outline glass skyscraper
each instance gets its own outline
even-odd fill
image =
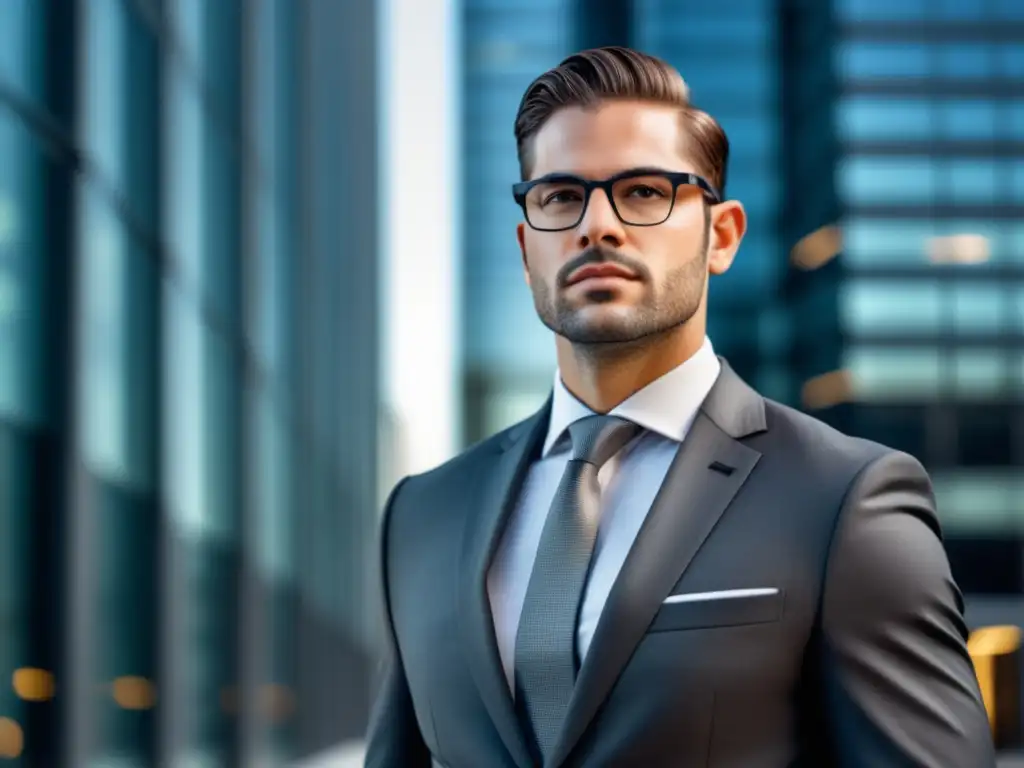
[[[465,303],[467,441],[478,439],[538,408],[550,388],[553,363],[550,340],[533,313],[512,231],[518,212],[505,191],[517,174],[512,133],[515,104],[530,80],[573,49],[608,44],[631,45],[665,59],[682,71],[696,103],[719,119],[732,141],[727,194],[742,200],[749,214],[749,233],[730,272],[710,282],[709,329],[716,347],[761,393],[813,412],[844,430],[908,451],[922,460],[933,475],[954,568],[967,591],[1021,593],[1024,439],[1024,275],[1021,269],[1024,242],[1024,91],[1024,6],[1013,0],[954,0],[895,3],[884,0],[734,0],[726,13],[697,2],[659,0],[537,3],[510,21],[494,0],[466,2],[465,113]]]
[[[372,2],[341,7],[290,0],[93,0],[5,0],[0,3],[0,681],[0,756],[22,765],[276,765],[363,732],[369,693],[371,618],[366,589],[377,503],[376,266],[371,258],[347,267],[338,258],[339,233],[373,248],[373,198],[335,208],[345,178],[372,190],[376,167],[363,179],[356,159],[373,145],[373,84],[338,83],[339,51],[375,34]],[[371,336],[337,333],[347,325],[367,329]],[[359,66],[373,65],[372,47]]]

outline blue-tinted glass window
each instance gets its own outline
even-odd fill
[[[184,53],[191,65],[202,71],[206,60],[202,37],[204,26],[204,7],[208,4],[203,0],[168,0],[168,4],[173,11],[172,15],[175,22],[175,31]]]
[[[912,281],[849,280],[840,289],[840,316],[845,330],[853,335],[866,334],[903,335],[908,333],[933,331],[939,328],[945,315],[943,297],[937,285],[932,282]]]
[[[899,281],[861,280],[853,279],[843,285],[840,295],[840,310],[844,328],[852,334],[895,335],[948,332],[968,334],[994,334],[1012,326],[1012,318],[1008,311],[1009,295],[1005,286],[979,283],[945,284],[927,280]]]
[[[987,78],[992,76],[994,60],[993,52],[988,44],[957,43],[939,46],[937,51],[938,66],[937,75],[952,79],[968,79]]]
[[[1009,284],[965,282],[951,286],[949,293],[949,311],[955,331],[959,333],[972,334],[996,334],[1012,328],[1011,303],[1011,292],[1018,292]]]
[[[852,266],[881,266],[890,265],[925,264],[925,250],[927,239],[937,234],[934,222],[919,220],[878,220],[855,217],[848,220],[844,226],[844,259]]]
[[[885,204],[922,204],[932,201],[967,204],[994,203],[998,187],[997,181],[1000,170],[997,161],[982,158],[956,159],[921,157],[875,157],[857,156],[844,161],[839,165],[836,175],[838,189],[846,205]]]
[[[689,12],[675,5],[647,2],[636,2],[637,33],[641,49],[653,51],[652,49],[670,50],[677,47],[680,41],[691,41],[702,46],[728,45],[743,48],[756,48],[765,45],[770,40],[773,28],[765,14],[765,2],[751,1],[743,13],[722,13],[705,5]]]
[[[917,400],[934,397],[939,393],[942,380],[941,358],[938,349],[926,347],[908,349],[860,347],[850,347],[844,354],[844,367],[850,372],[854,394],[857,399],[869,401]]]
[[[44,419],[42,337],[45,307],[43,291],[46,279],[43,248],[41,182],[43,167],[41,149],[27,132],[22,122],[0,104],[0,416],[28,426],[41,424]]]
[[[919,157],[870,157],[856,156],[842,161],[836,170],[836,181],[838,192],[846,205],[856,205],[894,203],[918,203],[930,199],[935,193],[936,177],[935,164],[931,159]]]
[[[929,76],[932,66],[932,48],[926,44],[859,41],[844,41],[837,45],[835,50],[836,72],[842,78],[852,80],[890,78],[921,78]]]
[[[990,0],[989,7],[991,7],[991,15],[996,18],[1015,20],[1024,20],[1024,4],[1019,3],[1018,0]]]
[[[937,193],[940,198],[953,203],[966,204],[975,204],[994,203],[1000,197],[998,184],[1001,171],[1001,162],[989,159],[958,159],[949,159],[940,165]]]
[[[1024,262],[1024,222],[1000,222],[993,240],[994,244],[994,250],[1000,261],[1006,261],[1019,264]]]
[[[961,234],[981,235],[991,243],[998,243],[1000,225],[988,219],[950,219],[936,220],[914,219],[876,219],[854,216],[847,220],[843,226],[845,247],[844,258],[852,267],[917,266],[926,267],[929,263],[929,242],[933,237]],[[995,248],[991,255],[991,262],[1005,261],[1006,255],[1002,248]]]
[[[39,53],[35,38],[38,11],[35,0],[4,0],[0,5],[0,81],[26,93],[35,92],[33,85],[39,68],[35,58]]]
[[[961,140],[986,140],[996,137],[1003,122],[995,104],[990,101],[944,98],[936,104],[935,119],[935,134],[939,138]]]
[[[938,0],[934,7],[934,12],[940,19],[959,20],[974,20],[984,18],[987,14],[986,2],[978,2],[974,0]]]
[[[1018,43],[1005,43],[992,46],[997,62],[997,73],[1004,77],[1020,79],[1024,77],[1024,44]]]
[[[906,0],[906,2],[891,2],[891,0],[836,0],[836,14],[841,21],[898,20],[905,20],[927,18],[933,7],[932,0]]]
[[[931,106],[926,100],[901,99],[858,96],[842,99],[836,109],[836,122],[839,136],[847,141],[905,140],[927,138],[932,132],[934,117]]]
[[[169,106],[168,147],[166,155],[174,161],[166,164],[168,218],[165,229],[171,250],[171,256],[179,267],[179,279],[183,290],[197,299],[203,287],[202,266],[204,240],[202,234],[208,213],[203,203],[204,189],[205,158],[203,153],[204,121],[202,105],[198,93],[180,70],[173,69],[169,78],[168,97]]]
[[[127,49],[126,45],[127,25],[126,13],[122,0],[96,0],[85,15],[86,25],[86,43],[88,51],[85,75],[87,96],[83,105],[85,115],[84,126],[86,148],[99,169],[118,190],[124,190],[126,157],[124,149],[129,128],[126,118],[127,73],[126,68]]]
[[[81,300],[83,319],[79,327],[83,366],[80,395],[83,423],[81,433],[85,460],[95,474],[120,482],[128,482],[133,474],[128,447],[129,411],[127,364],[127,274],[129,267],[129,238],[118,216],[92,186],[86,186],[82,199]]]

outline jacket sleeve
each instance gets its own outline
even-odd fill
[[[430,768],[431,757],[419,729],[392,621],[389,594],[389,526],[397,496],[405,480],[396,485],[385,506],[380,528],[380,568],[385,630],[378,689],[367,735],[366,768]]]
[[[824,722],[831,753],[827,764],[851,768],[893,766],[988,768],[995,765],[993,744],[973,665],[966,648],[967,631],[961,594],[952,577],[942,540],[930,481],[923,467],[909,456],[892,451],[869,463],[852,483],[839,516],[826,571],[821,615]]]

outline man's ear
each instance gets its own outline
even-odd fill
[[[711,206],[708,263],[708,271],[714,275],[724,274],[731,266],[747,228],[747,217],[741,202],[730,200]]]
[[[528,286],[530,285],[530,277],[526,253],[525,236],[526,226],[524,222],[520,222],[517,226],[516,232],[517,234],[517,239],[520,249],[525,281]]]

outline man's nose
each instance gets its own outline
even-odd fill
[[[604,190],[596,189],[591,195],[583,218],[578,226],[578,245],[581,250],[588,247],[602,243],[617,247],[623,244],[625,235],[622,223],[616,214],[610,200]]]

